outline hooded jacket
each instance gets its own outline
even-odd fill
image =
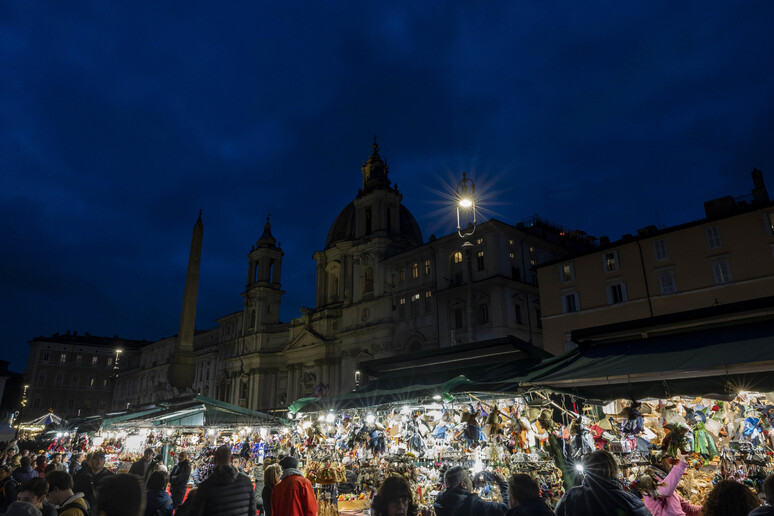
[[[158,514],[164,514],[168,516],[172,516],[173,510],[171,497],[166,491],[156,490],[152,490],[146,491],[146,507],[145,516],[155,516],[157,510],[161,509],[164,511]]]
[[[639,498],[633,494],[625,491],[621,482],[616,479],[599,477],[587,474],[581,485],[567,491],[556,507],[555,512],[557,516],[650,516],[650,512]]]
[[[280,482],[275,485],[271,493],[271,514],[275,516],[315,516],[319,513],[316,499],[311,482],[302,475],[300,470],[292,468],[284,469]]]
[[[434,504],[434,508],[436,516],[464,516],[468,515],[483,516],[503,516],[509,510],[508,503],[507,485],[503,483],[500,486],[501,494],[505,503],[488,502],[483,500],[476,494],[470,492],[460,486],[444,491],[438,495]]]
[[[657,487],[658,496],[652,498],[648,492],[643,492],[643,501],[646,507],[652,512],[653,516],[697,516],[701,513],[702,507],[698,506],[692,505],[680,497],[675,491],[683,474],[688,466],[687,463],[681,461],[678,464],[674,465],[669,473],[663,480],[663,485]]]
[[[198,491],[192,502],[191,514],[205,514],[209,516],[239,516],[254,515],[256,511],[255,495],[252,483],[248,476],[240,472],[230,465],[218,465],[208,477],[198,487]]]

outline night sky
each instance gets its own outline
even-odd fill
[[[0,314],[2,353],[16,371],[24,370],[29,338],[67,331],[153,340],[177,333],[192,228],[201,208],[205,228],[196,328],[213,328],[216,318],[240,310],[247,273],[247,254],[271,211],[272,232],[284,248],[282,321],[298,316],[300,306],[314,306],[315,251],[323,249],[329,226],[361,185],[360,164],[369,156],[374,133],[407,205],[419,221],[425,239],[450,233],[456,228],[445,192],[467,171],[478,182],[486,215],[513,224],[535,212],[564,226],[614,238],[651,224],[668,226],[703,217],[703,200],[750,192],[752,167],[761,169],[774,194],[774,39],[772,2],[572,2],[205,2],[15,1],[0,3]]]

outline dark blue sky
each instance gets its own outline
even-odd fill
[[[246,254],[261,232],[267,210],[272,212],[273,232],[284,248],[282,320],[296,317],[301,305],[314,306],[314,252],[323,248],[328,228],[340,210],[355,196],[374,132],[408,208],[416,215],[425,236],[451,233],[455,225],[441,193],[467,170],[486,191],[487,214],[513,224],[534,212],[571,228],[614,238],[650,224],[671,225],[703,217],[702,201],[728,194],[739,195],[751,190],[750,170],[757,166],[774,189],[774,39],[772,2],[501,2],[345,2],[93,2],[21,1],[0,3],[0,312],[2,354],[17,371],[24,369],[28,338],[69,330],[153,340],[177,333],[191,230],[201,207],[205,226],[197,327],[213,327],[217,317],[239,310],[246,276]]]

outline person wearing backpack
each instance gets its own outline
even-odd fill
[[[11,476],[11,467],[8,465],[0,465],[0,513],[5,513],[10,504],[17,501],[17,483]]]
[[[154,471],[148,478],[146,486],[146,505],[145,516],[172,516],[173,512],[173,503],[172,499],[166,490],[167,484],[167,474],[162,471]]]
[[[91,516],[90,507],[82,492],[73,492],[73,480],[70,474],[60,471],[52,471],[47,475],[46,479],[49,485],[48,500],[52,503],[58,506],[58,512],[59,516]]]

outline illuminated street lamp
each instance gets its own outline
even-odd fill
[[[477,222],[476,217],[475,186],[474,181],[463,172],[462,179],[458,184],[456,188],[456,201],[457,229],[458,234],[462,239],[466,239],[473,235],[475,231]],[[462,248],[465,252],[467,280],[467,289],[466,316],[467,328],[470,342],[475,342],[474,312],[473,305],[474,298],[473,293],[472,262],[472,252],[473,244],[466,240],[462,243]],[[465,227],[463,231],[461,219],[466,219]]]
[[[466,238],[470,236],[475,232],[476,224],[475,184],[472,179],[468,178],[463,171],[462,179],[458,184],[456,188],[456,196],[457,202],[456,206],[457,224],[457,229],[458,233],[461,238]],[[464,233],[461,224],[461,210],[468,220]]]

